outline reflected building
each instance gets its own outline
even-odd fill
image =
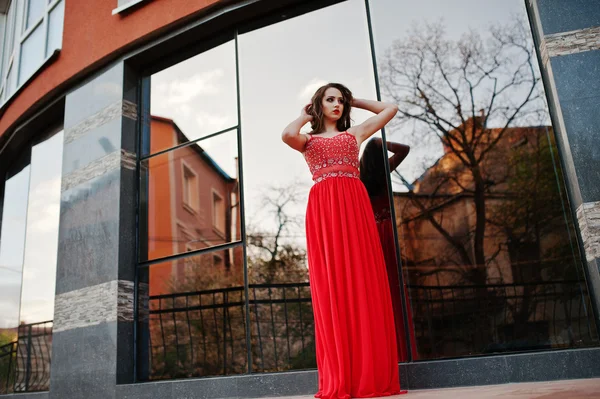
[[[239,197],[237,193],[239,183],[237,176],[229,176],[202,147],[202,142],[187,145],[170,154],[150,159],[148,165],[148,213],[153,216],[148,219],[148,259],[157,259],[176,253],[183,253],[241,240],[241,231]],[[209,279],[220,282],[220,286],[243,286],[243,260],[240,251],[226,250],[221,253],[214,253],[208,264],[202,265],[204,272],[211,275]],[[172,292],[173,287],[168,286],[174,281],[185,280],[186,276],[196,274],[184,260],[151,267],[149,294],[153,296]],[[170,148],[177,145],[184,145],[190,142],[172,119],[155,116],[151,116],[151,141],[153,148]],[[213,287],[207,286],[202,289],[208,289]]]
[[[568,347],[576,342],[594,342],[596,334],[590,315],[581,310],[585,307],[577,293],[584,287],[584,279],[575,266],[581,259],[573,257],[572,224],[566,224],[561,199],[567,194],[552,173],[557,168],[552,126],[501,128],[483,128],[484,115],[467,120],[460,128],[448,133],[453,143],[461,141],[458,136],[467,132],[466,140],[472,146],[460,146],[444,143],[444,154],[413,183],[410,191],[394,194],[397,221],[401,234],[404,270],[411,299],[418,344],[419,357],[452,357],[474,352],[487,353],[538,348]],[[446,338],[435,343],[430,342],[432,324]],[[464,160],[469,157],[482,159],[476,168]]]

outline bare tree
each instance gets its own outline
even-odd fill
[[[263,283],[308,282],[308,270],[306,266],[306,251],[297,241],[298,232],[302,232],[302,214],[294,214],[294,208],[304,207],[304,199],[301,194],[302,187],[296,183],[281,187],[270,187],[262,193],[261,210],[266,216],[249,224],[247,230],[249,259],[248,268],[251,283]]]
[[[415,28],[408,39],[394,42],[381,61],[381,81],[385,96],[399,105],[399,113],[392,128],[410,129],[412,143],[442,143],[445,153],[444,157],[452,159],[451,170],[444,171],[429,167],[428,183],[417,187],[411,185],[411,204],[416,208],[418,216],[427,219],[449,245],[454,262],[472,266],[464,277],[473,283],[486,284],[487,267],[500,252],[486,253],[487,205],[490,194],[504,181],[506,172],[491,163],[498,145],[507,139],[512,127],[544,120],[544,103],[535,61],[534,47],[526,26],[522,21],[509,26],[491,28],[487,41],[479,33],[471,32],[455,41],[446,39],[443,25],[439,23]],[[461,239],[447,230],[443,222],[443,214],[437,212],[443,204],[462,196],[473,200],[475,216],[473,226]]]

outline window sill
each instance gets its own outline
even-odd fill
[[[224,232],[221,230],[215,225],[213,225],[213,232],[218,235],[221,239],[225,240],[226,239],[225,232]]]
[[[195,208],[184,202],[183,204],[183,208],[189,212],[194,215],[196,215],[198,212]]]
[[[137,5],[142,2],[143,2],[147,0],[132,0],[128,3],[123,5],[112,10],[112,15],[115,15],[123,12]]]

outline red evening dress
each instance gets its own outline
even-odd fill
[[[345,132],[329,138],[312,136],[306,144],[304,155],[315,183],[310,190],[306,214],[306,229],[309,275],[315,326],[316,353],[318,372],[318,391],[315,397],[326,399],[340,399],[387,396],[405,393],[400,391],[394,318],[385,261],[372,208],[367,191],[359,177],[359,149],[354,135]]]

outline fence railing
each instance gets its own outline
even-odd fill
[[[17,351],[16,347],[17,343],[12,341],[11,343],[0,346],[0,394],[5,394],[14,392],[14,388],[16,355]]]
[[[252,348],[246,348],[246,320],[244,288],[240,287],[153,296],[149,298],[145,318],[140,329],[142,336],[141,361],[142,379],[180,378],[188,376],[221,375],[247,372],[248,351],[251,355],[253,371],[278,371],[316,367],[314,336],[314,324],[308,283],[249,285],[250,342]],[[476,286],[408,286],[415,332],[414,341],[420,359],[464,356],[487,353],[584,346],[598,342],[590,310],[581,298],[584,285],[580,280],[529,284],[495,284]]]
[[[249,286],[249,324],[251,348],[247,348],[246,333],[246,307],[244,287],[238,287],[155,296],[149,297],[147,319],[141,320],[140,341],[145,347],[140,348],[141,356],[140,377],[154,379],[204,375],[218,375],[244,373],[247,369],[248,351],[252,351],[253,371],[274,371],[295,368],[307,368],[316,367],[314,352],[314,330],[309,283],[292,283],[288,284],[255,284]]]
[[[52,320],[38,323],[19,325],[17,332],[18,340],[0,347],[0,394],[16,392],[24,392],[45,391],[49,389],[52,336]]]
[[[581,281],[560,281],[517,284],[497,284],[458,286],[430,286],[408,285],[414,324],[416,344],[420,359],[429,358],[454,357],[478,354],[586,346],[598,344],[598,336],[593,322],[591,305],[584,301],[585,282]]]
[[[292,284],[255,284],[249,286],[247,311],[244,287],[237,287],[154,296],[141,300],[138,321],[138,371],[140,379],[160,379],[245,373],[248,369],[248,359],[252,360],[252,371],[261,372],[316,368],[313,315],[309,283]],[[525,284],[498,284],[462,286],[436,286],[408,285],[415,342],[419,359],[465,356],[488,353],[597,345],[598,337],[588,303],[584,302],[585,284],[579,280]],[[52,335],[52,321],[18,326],[18,341],[0,347],[0,393],[43,391],[49,388]],[[246,331],[250,332],[250,348],[247,347]]]

